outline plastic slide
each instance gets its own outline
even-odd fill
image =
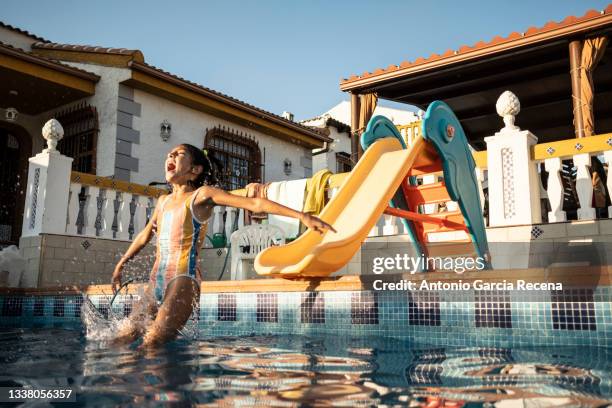
[[[397,138],[385,138],[377,141],[367,150],[338,191],[319,215],[321,219],[334,226],[337,232],[328,231],[324,235],[308,230],[296,240],[284,246],[270,247],[258,254],[255,260],[255,269],[259,275],[306,276],[312,277],[327,276],[341,268],[351,259],[378,220],[414,162],[425,147],[425,143],[420,137],[411,149],[405,149]]]
[[[488,249],[474,173],[474,162],[467,145],[467,140],[457,119],[447,105],[441,102],[434,102],[429,108],[423,122],[422,136],[417,136],[408,148],[391,121],[381,116],[372,117],[361,139],[365,153],[335,195],[324,208],[319,217],[334,227],[338,232],[327,231],[324,235],[308,230],[296,240],[286,245],[268,248],[257,255],[254,266],[259,275],[293,278],[298,277],[325,277],[340,269],[350,261],[383,213],[401,217],[411,236],[417,251],[428,254],[430,249],[429,233],[464,231],[467,242],[473,243],[477,256],[484,256],[488,262]],[[430,215],[419,213],[419,206],[434,202],[445,202],[451,200],[456,202],[461,210]],[[443,172],[444,181],[432,186],[418,186],[414,184],[414,176]]]

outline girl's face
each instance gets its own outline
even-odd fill
[[[192,158],[185,147],[179,145],[169,152],[165,161],[165,175],[166,181],[172,184],[186,184],[188,181],[196,179],[198,174],[197,167],[192,165]]]

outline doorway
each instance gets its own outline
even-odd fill
[[[11,245],[18,245],[22,227],[25,196],[27,185],[28,159],[32,151],[32,143],[29,135],[23,128],[10,124],[0,123],[0,247]]]

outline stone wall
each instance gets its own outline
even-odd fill
[[[26,261],[25,273],[21,280],[21,287],[44,287],[70,285],[101,284],[109,283],[115,265],[130,243],[123,241],[84,237],[44,234],[40,236],[20,238],[20,250]],[[583,252],[585,245],[598,242],[612,244],[612,220],[574,221],[561,223],[491,228],[486,229],[492,252],[493,265],[495,269],[506,269],[539,267],[544,255],[558,250]],[[371,274],[371,258],[412,251],[408,235],[369,237],[347,265],[335,273],[333,276]],[[221,274],[228,248],[203,248],[200,255],[200,265],[204,281],[230,280],[231,257],[227,256],[225,272]],[[124,277],[147,280],[154,261],[154,243],[152,242],[126,266]],[[244,263],[247,278],[257,278],[252,260]]]
[[[130,242],[96,238],[44,234],[34,237],[21,238],[20,243],[20,250],[26,261],[26,269],[20,287],[45,287],[77,284],[81,285],[90,284],[104,284],[109,283],[116,263],[129,246]],[[154,244],[148,244],[135,259],[126,266],[125,277],[135,277],[141,280],[147,277],[154,260]]]

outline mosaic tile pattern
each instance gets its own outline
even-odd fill
[[[23,297],[7,297],[3,299],[2,312],[2,316],[13,317],[17,317],[22,315],[23,303]]]
[[[217,319],[219,321],[236,321],[236,294],[218,294]]]
[[[44,301],[44,297],[40,296],[38,296],[34,298],[33,309],[33,317],[39,317],[44,316],[44,305],[45,307]],[[78,317],[80,316],[76,316],[74,317]]]
[[[257,301],[256,322],[278,322],[278,295],[274,293],[257,293]]]
[[[476,327],[487,327],[512,328],[510,298],[508,292],[498,291],[477,291],[475,294],[475,323]]]
[[[440,303],[439,296],[434,292],[428,291],[426,292],[417,292],[409,294],[408,314],[409,325],[430,326],[440,326]]]
[[[353,292],[351,296],[351,324],[379,324],[379,315],[377,293],[368,291],[369,292]]]
[[[552,312],[553,329],[570,330],[587,330],[596,331],[595,307],[592,289],[584,289],[582,290],[570,290],[556,291],[551,293]]]
[[[301,323],[312,323],[325,324],[325,294],[322,292],[309,292],[302,294],[302,300],[300,308]]]
[[[365,291],[248,293],[202,293],[195,323],[200,334],[214,336],[264,334],[350,336],[358,338],[372,336],[390,337],[438,346],[471,346],[486,347],[488,351],[479,358],[502,362],[512,361],[514,356],[504,349],[516,346],[591,346],[612,347],[612,287],[607,286],[594,289],[580,289],[557,292],[540,291],[527,294],[516,291],[494,292],[476,292],[472,290],[457,292],[432,291],[407,293],[400,291],[377,292]],[[0,326],[23,327],[58,325],[62,327],[81,327],[79,312],[82,302],[81,296],[23,296],[0,295]],[[415,384],[435,384],[438,377],[447,375],[441,355],[419,355],[410,372],[406,373]],[[113,314],[128,314],[138,297],[118,296],[113,306]],[[102,313],[110,314],[109,296],[99,295],[90,298]]]
[[[63,296],[54,296],[53,299],[53,316],[56,317],[64,317],[64,305],[65,297]]]

